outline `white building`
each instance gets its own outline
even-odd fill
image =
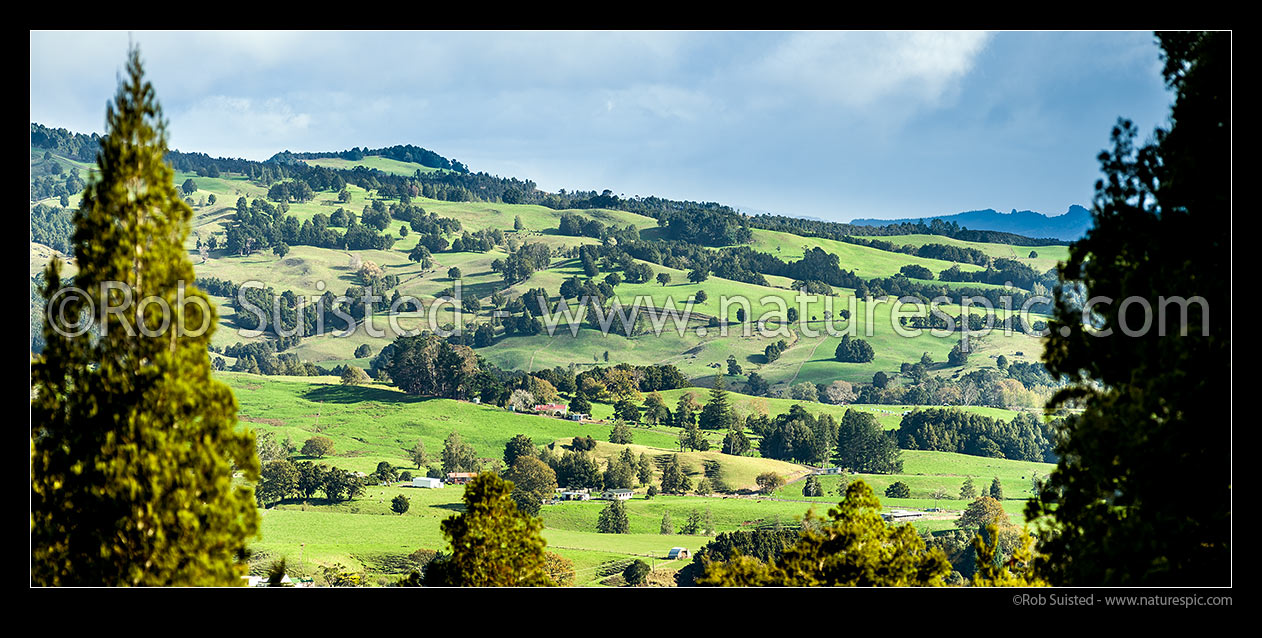
[[[683,547],[674,547],[669,550],[667,558],[670,560],[687,559],[691,556],[689,550]]]
[[[412,487],[435,489],[444,487],[443,481],[441,479],[425,477],[414,477],[412,481]]]
[[[882,512],[881,515],[886,522],[895,523],[916,520],[921,518],[925,515],[921,512],[909,510],[896,509],[886,512]]]

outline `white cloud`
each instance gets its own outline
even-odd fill
[[[216,95],[200,100],[185,110],[170,114],[172,134],[171,146],[182,150],[205,152],[213,155],[236,156],[247,154],[261,160],[283,148],[300,144],[306,139],[313,123],[313,117],[309,113],[297,111],[285,101],[279,98],[262,99]],[[222,135],[223,131],[231,131],[231,136]]]
[[[969,72],[988,39],[988,34],[973,32],[804,32],[790,34],[782,43],[756,64],[752,74],[766,85],[860,111],[898,99],[904,105],[934,106],[954,89],[961,78]]]

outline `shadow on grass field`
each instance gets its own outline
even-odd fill
[[[394,390],[368,386],[334,385],[321,385],[312,387],[304,392],[300,396],[308,401],[348,404],[372,401],[399,403],[420,403],[432,399],[425,397],[413,397]]]

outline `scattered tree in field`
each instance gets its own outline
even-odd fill
[[[657,391],[653,391],[646,396],[643,405],[644,410],[643,415],[644,420],[651,425],[658,425],[667,421],[670,416],[670,411],[661,395]]]
[[[701,411],[701,406],[696,401],[691,392],[686,392],[680,396],[673,414],[673,421],[672,426],[684,428],[690,424],[695,424],[696,418],[696,414]]]
[[[388,461],[380,461],[373,475],[378,480],[382,482],[391,483],[397,480],[398,476],[397,470]]]
[[[824,493],[818,477],[814,475],[809,475],[806,480],[803,489],[803,495],[809,497],[814,497],[823,496]]]
[[[656,281],[662,285],[663,287],[667,285],[671,282],[671,276],[669,273],[661,272],[656,275]]]
[[[287,460],[272,460],[264,464],[256,490],[256,496],[260,505],[265,507],[282,501],[297,492],[300,474],[298,470],[293,463]]]
[[[396,513],[401,515],[407,512],[410,506],[410,501],[406,496],[399,494],[394,497],[391,502],[391,509]]]
[[[674,528],[669,509],[664,512],[660,527],[659,533],[663,535],[674,535]]]
[[[641,560],[637,559],[626,567],[622,574],[624,579],[628,585],[637,586],[643,585],[651,569],[649,565]]]
[[[679,434],[679,442],[682,450],[687,450],[706,451],[710,448],[708,440],[694,421],[688,421],[684,426],[684,431]]]
[[[843,470],[840,474],[836,475],[838,478],[838,487],[836,491],[839,496],[844,497],[849,486],[849,485],[854,479],[853,475],[849,474]]]
[[[513,467],[519,458],[527,456],[538,456],[538,450],[530,437],[523,434],[517,434],[506,443],[503,455],[503,461],[506,467]]]
[[[634,423],[639,422],[640,418],[639,408],[630,397],[624,397],[616,402],[614,406],[614,414],[616,418],[625,422],[629,422]]]
[[[989,493],[990,497],[1000,501],[1004,499],[1002,485],[998,477],[994,477],[989,489]]]
[[[984,496],[976,499],[969,504],[954,524],[961,529],[972,530],[982,526],[994,524],[1003,527],[1010,525],[1010,520],[999,501],[991,497]]]
[[[902,471],[901,450],[898,446],[896,436],[892,431],[886,432],[873,414],[849,408],[843,417],[838,429],[835,459],[839,466],[855,472],[894,474]]]
[[[837,405],[845,405],[851,403],[857,398],[857,394],[850,383],[842,380],[835,380],[826,387],[822,396],[827,402]]]
[[[459,267],[453,266],[447,272],[448,278],[454,281],[461,278],[462,272]]]
[[[329,500],[337,502],[351,500],[361,495],[365,487],[362,479],[341,468],[323,468],[321,478],[323,479],[322,488]]]
[[[751,449],[751,444],[748,438],[744,433],[744,427],[738,422],[733,424],[732,428],[725,435],[721,450],[725,454],[740,456],[744,455]]]
[[[949,494],[946,489],[942,488],[937,488],[932,492],[930,496],[935,499],[935,509],[937,509],[939,500],[947,499],[949,498]]]
[[[429,458],[423,441],[419,440],[408,452],[408,458],[411,459],[418,469],[423,469],[428,462]]]
[[[687,475],[683,472],[678,455],[672,455],[663,468],[662,472],[661,487],[661,492],[668,494],[683,494],[688,492],[692,488],[691,481]]]
[[[448,473],[467,473],[480,471],[481,463],[474,448],[463,440],[460,434],[452,431],[445,440],[442,455],[443,472]]]
[[[967,476],[960,490],[960,498],[963,500],[974,500],[977,496],[977,489],[972,477],[971,476]]]
[[[518,232],[522,231],[525,227],[520,215],[516,215],[514,219],[514,230]]]
[[[702,515],[698,509],[695,508],[690,511],[686,520],[679,530],[679,534],[690,535],[697,535],[701,531],[703,519]]]
[[[385,276],[385,270],[379,265],[371,261],[364,261],[356,271],[359,278],[360,282],[366,285],[370,285],[373,281],[377,280]]]
[[[513,466],[504,474],[504,478],[513,483],[512,498],[520,512],[534,516],[540,512],[544,500],[553,496],[558,486],[556,472],[550,467],[535,456],[522,454],[516,458]]]
[[[632,443],[633,439],[633,433],[631,429],[623,419],[617,419],[612,429],[609,440],[611,443],[623,445]]]
[[[509,407],[519,412],[529,412],[537,402],[533,394],[527,390],[522,388],[518,388],[513,390],[508,401]]]
[[[369,375],[361,368],[351,365],[346,365],[341,376],[341,383],[344,385],[360,385],[371,381]]]
[[[773,472],[765,472],[757,476],[756,480],[760,493],[766,494],[770,494],[784,485],[785,481],[784,477],[777,473]]]
[[[214,306],[192,283],[195,276],[184,245],[192,214],[174,186],[172,169],[166,162],[167,128],[152,86],[145,79],[137,49],[130,50],[124,78],[108,111],[94,171],[74,218],[75,286],[84,291],[63,307],[65,317],[79,317],[86,300],[103,309],[100,283],[118,280],[129,288],[130,300],[111,305],[122,312],[97,335],[90,331],[77,337],[61,336],[44,319],[44,349],[31,364],[31,583],[40,586],[212,586],[237,584],[247,568],[240,558],[259,527],[253,491],[233,481],[234,468],[249,484],[260,478],[252,430],[237,427],[236,405],[229,387],[211,377],[207,348],[217,322]],[[158,331],[161,312],[138,318],[138,302],[152,296],[163,299],[175,310],[177,323]],[[55,259],[45,271],[44,297],[51,298],[62,286],[60,263]],[[182,293],[188,305],[175,303],[180,281],[188,282]],[[135,330],[141,320],[153,337]],[[204,322],[211,329],[193,336]],[[125,317],[132,332],[120,325]]]
[[[629,533],[629,520],[627,516],[625,505],[623,501],[614,499],[604,508],[599,515],[597,523],[597,529],[598,533],[623,534]]]
[[[701,429],[712,430],[727,430],[735,423],[736,419],[729,402],[722,375],[716,375],[714,385],[710,394],[710,400],[702,410],[698,418],[698,425]]]
[[[576,580],[576,573],[573,562],[569,559],[552,552],[545,552],[545,565],[544,569],[549,578],[559,587],[574,587]]]
[[[604,476],[604,486],[608,489],[629,489],[635,486],[637,467],[635,458],[629,448],[624,448],[619,456],[609,460]]]
[[[840,343],[835,351],[835,357],[839,362],[862,363],[871,362],[874,357],[874,351],[871,345],[863,339],[851,339],[848,334],[843,336],[842,342]]]
[[[793,385],[790,389],[790,398],[797,401],[818,402],[818,390],[815,384],[810,382],[803,382]]]
[[[450,344],[447,340],[431,335],[401,336],[391,344],[389,360],[383,368],[395,386],[409,394],[459,399],[467,398],[479,371],[477,358],[472,349],[466,346]]]
[[[734,355],[729,355],[726,361],[727,365],[727,374],[730,376],[738,376],[744,373],[741,366]]]
[[[883,371],[878,371],[873,375],[872,385],[879,389],[884,389],[888,387],[889,383],[889,376]]]
[[[910,487],[905,483],[901,481],[897,481],[887,487],[884,495],[888,498],[910,498],[911,494]]]
[[[316,436],[310,438],[305,441],[301,449],[301,453],[305,456],[320,458],[333,454],[334,450],[334,442],[327,437],[321,436]]]
[[[362,358],[369,357],[372,353],[372,347],[368,344],[362,344],[356,348],[353,354],[355,358]]]
[[[756,372],[751,372],[747,379],[745,393],[754,396],[765,396],[769,391],[770,384]]]
[[[702,478],[697,484],[695,491],[696,494],[704,496],[708,496],[714,492],[713,486],[709,478]]]
[[[466,511],[441,522],[441,529],[453,550],[449,558],[431,563],[425,574],[424,584],[431,586],[551,586],[555,584],[548,574],[548,564],[544,550],[546,543],[541,536],[542,519],[521,513],[511,497],[512,483],[492,474],[481,474],[466,486],[463,498]]]
[[[642,452],[638,460],[637,467],[637,479],[642,486],[650,483],[652,479],[652,462],[647,458],[647,453]],[[652,485],[649,489],[656,489]]]

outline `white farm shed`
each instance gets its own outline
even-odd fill
[[[412,481],[412,487],[421,488],[428,488],[435,489],[444,487],[443,481],[437,478],[421,477],[414,477]]]

